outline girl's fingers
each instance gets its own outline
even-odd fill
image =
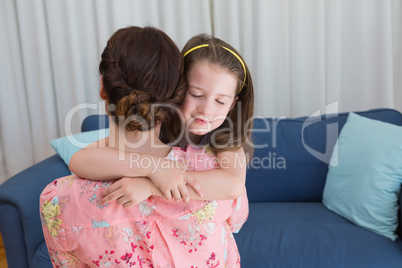
[[[102,199],[101,197],[100,204],[103,205],[104,205],[123,196],[123,194],[118,190],[121,188],[118,188],[118,189],[105,195],[101,195],[104,197]]]
[[[203,197],[204,195],[204,193],[200,185],[197,180],[193,179],[195,180],[189,180],[188,179],[187,184],[191,186],[200,197]]]
[[[127,202],[123,204],[123,208],[129,208],[135,205],[136,205],[136,203],[132,201],[128,201],[130,202]]]
[[[123,205],[124,207],[124,204],[131,202],[131,198],[130,200],[127,196],[123,195],[122,196],[116,199],[116,203],[119,205]]]
[[[179,186],[178,187],[184,202],[187,203],[190,201],[190,195],[188,190],[185,184],[179,184]]]
[[[181,201],[182,198],[179,190],[177,189],[179,188],[175,188],[171,189],[172,196],[174,197],[177,202]]]
[[[170,200],[172,198],[171,191],[169,190],[162,192],[163,196],[168,200]]]
[[[112,183],[106,190],[101,193],[101,198],[103,198],[110,194],[110,193],[114,192],[120,188],[120,185],[117,183]]]

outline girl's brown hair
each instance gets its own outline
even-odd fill
[[[153,27],[146,27],[142,28],[133,26],[121,29],[115,32],[109,40],[102,54],[99,70],[102,77],[103,84],[108,100],[110,114],[117,124],[124,122],[126,131],[147,130],[154,127],[155,123],[170,124],[172,120],[177,122],[179,118],[175,110],[184,100],[186,89],[186,84],[183,78],[183,61],[179,50],[172,40],[163,32]],[[165,134],[172,138],[178,134],[172,133]]]
[[[237,78],[238,82],[236,92],[238,100],[233,109],[230,111],[222,125],[211,133],[209,144],[212,150],[216,152],[231,150],[235,150],[243,147],[248,157],[251,158],[253,151],[251,136],[252,123],[254,110],[254,92],[251,74],[244,60],[238,52],[231,46],[222,40],[205,34],[200,34],[190,39],[184,47],[182,51],[183,56],[191,49],[197,46],[207,44],[208,46],[199,48],[187,54],[184,58],[184,73],[187,74],[195,64],[204,61],[215,64],[227,70]],[[232,52],[235,53],[243,62],[244,68],[241,62]],[[231,52],[226,49],[230,49]]]

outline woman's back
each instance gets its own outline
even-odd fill
[[[153,196],[137,206],[126,209],[114,202],[101,206],[99,202],[102,193],[112,182],[99,182],[84,180],[74,176],[68,176],[57,180],[46,187],[41,196],[41,204],[45,236],[50,250],[49,252],[54,262],[85,263],[90,266],[97,267],[151,267],[182,267],[184,262],[186,267],[194,266],[213,267],[218,264],[224,264],[228,267],[238,266],[239,260],[238,251],[231,232],[239,229],[246,219],[248,215],[247,197],[245,191],[242,197],[235,200],[219,201],[192,201],[184,203]],[[185,162],[190,169],[205,170],[217,167],[213,155],[205,153],[204,149],[193,147],[189,147],[186,152],[178,148],[173,148],[167,158],[172,160]],[[202,165],[198,163],[208,163]]]

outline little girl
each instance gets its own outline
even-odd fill
[[[130,165],[130,155],[123,156],[124,161],[119,160],[118,151],[107,148],[93,148],[96,144],[90,145],[91,149],[80,150],[71,157],[69,168],[72,172],[82,177],[94,180],[103,180],[139,176],[149,177],[168,200],[173,195],[178,202],[183,196],[185,203],[190,199],[188,191],[193,192],[192,188],[187,188],[186,184],[193,186],[199,196],[192,194],[192,199],[215,200],[225,200],[238,198],[243,192],[245,183],[246,161],[245,156],[252,157],[251,134],[254,100],[254,94],[251,76],[246,64],[237,51],[228,44],[220,39],[201,34],[196,36],[189,40],[183,49],[184,69],[189,86],[183,103],[180,108],[181,116],[186,131],[179,141],[177,145],[188,150],[193,150],[195,145],[203,147],[218,157],[219,169],[197,172],[188,170],[183,174],[182,169],[172,164],[162,164],[165,160],[157,159],[149,155],[141,154],[141,158],[149,158],[151,164],[148,168]],[[107,203],[115,199],[126,207],[132,206],[141,201],[138,191],[134,192],[135,187],[130,187],[131,180],[124,178],[110,187],[103,198],[102,203]],[[151,165],[157,162],[158,166]]]
[[[231,184],[238,184],[242,180],[241,188],[244,198],[230,201],[192,201],[188,203],[174,203],[154,196],[163,194],[146,178],[126,178],[142,196],[138,201],[148,199],[131,209],[123,209],[118,204],[134,205],[136,201],[131,201],[122,189],[133,189],[119,184],[125,179],[116,181],[111,185],[107,182],[92,182],[72,176],[59,179],[45,188],[41,196],[41,213],[43,221],[43,229],[54,266],[77,267],[85,266],[102,267],[197,267],[215,267],[219,265],[230,267],[239,266],[239,255],[231,232],[241,227],[247,216],[248,207],[244,190],[245,166],[237,167],[232,160],[227,167],[223,163],[210,161],[215,156],[203,153],[204,149],[189,145],[186,152],[177,148],[170,151],[165,158],[173,160],[180,158],[191,165],[189,169],[200,170],[215,168],[212,172],[222,171],[217,176],[209,171],[186,171],[186,180],[193,179],[198,181],[205,192],[204,199],[209,200],[219,199],[220,191]],[[209,130],[215,130],[204,139],[218,158],[223,159],[237,153],[244,157],[242,148],[246,141],[248,128],[244,122],[233,122],[240,127],[235,129],[227,128],[232,122],[219,118],[229,112],[228,118],[236,118],[238,106],[236,100],[244,101],[242,91],[249,87],[252,95],[252,85],[247,68],[236,52],[225,44],[223,54],[217,40],[202,40],[202,46],[192,46],[193,50],[187,53],[185,60],[192,54],[206,49],[207,54],[235,57],[242,71],[236,78],[218,64],[201,61],[186,69],[189,86],[184,102],[181,108],[186,126],[190,131],[191,142],[198,143]],[[136,47],[122,51],[117,44],[132,44],[127,40],[123,40],[113,36],[103,54],[101,66],[109,66],[106,70],[100,68],[102,76],[101,95],[109,104],[117,103],[116,115],[129,114],[137,115],[143,105],[139,100],[149,95],[145,89],[156,91],[154,101],[165,101],[169,94],[163,92],[162,88],[145,86],[143,92],[138,92],[138,85],[133,86],[135,80],[151,74],[142,68],[134,79],[124,71],[122,62]],[[167,148],[157,140],[157,128],[146,131],[132,133],[130,141],[134,142],[145,135],[157,141],[158,151],[147,144],[136,150],[125,150],[143,155],[146,151],[150,157],[162,157]],[[116,74],[120,73],[131,81],[130,86],[136,89],[128,97],[120,96],[105,80],[105,76],[110,77],[109,68]],[[113,161],[109,153],[95,154],[96,150],[107,150],[98,148],[80,151],[90,153],[92,159],[100,160],[93,167],[101,172],[112,172],[108,169],[120,164],[124,170],[126,166]],[[117,203],[111,202],[107,205],[99,199],[100,194],[119,199]],[[121,55],[120,60],[112,64],[105,64],[108,54],[116,56]],[[117,135],[111,134],[109,145],[112,141],[118,143],[119,131],[112,123],[111,130],[115,129]],[[210,80],[217,84],[223,80],[226,91],[221,87],[215,88],[209,85]],[[136,57],[144,58],[141,53],[149,52],[150,48],[146,45]],[[222,72],[227,75],[217,80],[214,75]],[[189,188],[191,197],[201,199]],[[234,171],[244,170],[242,178]],[[240,197],[241,193],[228,193],[235,197]],[[184,193],[179,181],[177,189]],[[163,122],[172,121],[160,119],[163,132]],[[212,163],[208,166],[198,165],[201,163]],[[150,79],[157,79],[160,72]],[[229,143],[227,138],[234,132]],[[122,99],[129,100],[127,106]],[[91,169],[91,163],[87,164],[87,169]],[[178,193],[171,190],[175,198]],[[176,92],[169,95],[181,95]],[[165,71],[170,74],[174,70]]]

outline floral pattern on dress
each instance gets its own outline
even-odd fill
[[[56,237],[58,235],[58,231],[61,229],[62,221],[59,216],[60,216],[60,208],[58,202],[57,196],[50,201],[45,201],[43,205],[41,207],[41,214],[44,221],[44,223],[47,227],[49,232],[52,237]]]
[[[111,248],[116,248],[116,244],[121,234],[116,226],[110,226],[106,228],[103,229],[105,230],[103,235],[105,243]]]
[[[142,202],[138,205],[140,210],[141,214],[142,215],[146,217],[150,215],[156,207],[154,203],[153,205],[152,198],[148,198],[148,199]]]
[[[120,258],[116,258],[115,254],[114,256],[115,251],[113,250],[104,250],[106,251],[102,254],[98,256],[98,259],[92,260],[93,264],[97,265],[95,266],[98,267],[118,267],[118,266],[121,262]]]
[[[79,180],[80,182],[81,188],[80,186],[81,191],[80,196],[82,197],[86,197],[90,203],[101,209],[102,209],[107,206],[108,206],[108,203],[104,205],[100,205],[100,199],[101,201],[100,193],[100,189],[105,189],[109,187],[112,183],[113,182],[108,182],[104,181],[100,182],[99,181]]]
[[[210,256],[206,262],[207,267],[211,268],[215,268],[219,266],[219,260],[216,260],[216,255],[213,251]]]
[[[65,186],[66,183],[67,185],[67,187],[72,186],[77,177],[73,175],[69,176],[68,175],[66,179],[62,181],[60,186]]]
[[[79,267],[80,263],[79,257],[78,259],[73,253],[69,252],[65,253],[61,253],[63,254],[67,261],[68,267]]]
[[[218,205],[216,201],[214,201],[212,202],[207,204],[207,205],[200,209],[192,213],[192,217],[193,216],[197,219],[199,224],[203,224],[205,222],[210,221],[215,213],[215,209]]]
[[[175,237],[180,244],[181,245],[187,248],[187,252],[190,253],[197,252],[198,248],[203,245],[204,242],[208,237],[203,231],[202,227],[196,222],[194,221],[187,224],[187,230],[185,230],[181,228],[176,227],[172,229],[172,236]]]
[[[68,195],[63,195],[65,196],[59,196],[58,200],[59,210],[60,208],[60,213],[63,213],[64,212],[64,208],[66,203],[70,202],[71,199],[70,198]]]

